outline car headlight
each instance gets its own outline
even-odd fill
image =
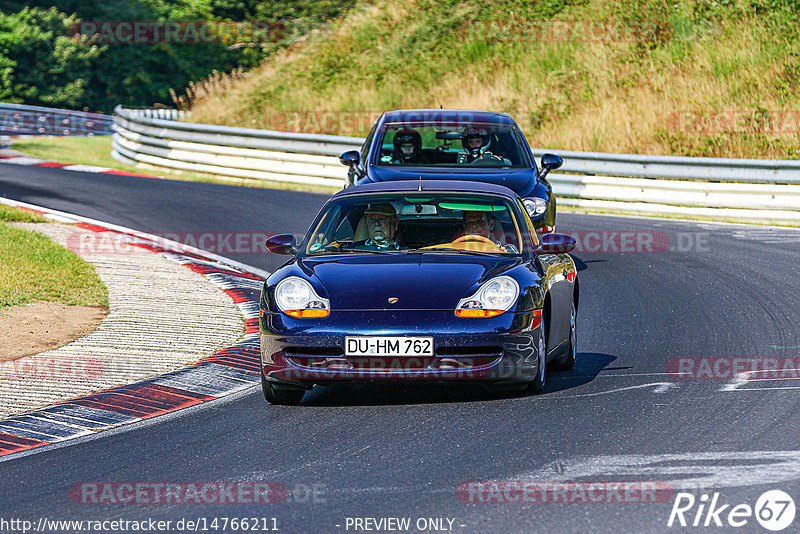
[[[460,300],[455,311],[456,316],[464,318],[485,318],[497,316],[509,310],[515,303],[519,295],[519,285],[514,279],[508,276],[499,276],[486,282],[471,296]]]
[[[293,276],[285,279],[278,283],[275,289],[275,300],[278,307],[282,312],[293,317],[304,318],[320,318],[327,317],[330,313],[330,304],[328,299],[321,298],[314,290],[309,282],[299,277]]]
[[[528,214],[532,218],[537,217],[543,214],[547,209],[547,202],[545,199],[538,197],[531,197],[523,199],[523,204]]]

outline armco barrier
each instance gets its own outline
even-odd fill
[[[340,152],[359,147],[364,140],[357,138],[323,135],[314,135],[195,124],[176,121],[177,112],[156,117],[152,113],[141,110],[131,110],[118,107],[115,111],[115,118],[112,156],[126,163],[142,163],[158,167],[211,174],[227,177],[323,185],[339,187],[344,185],[347,170],[339,162],[337,156]]]
[[[594,153],[556,150],[565,160],[559,173],[548,176],[560,205],[607,211],[684,217],[717,218],[747,222],[786,224],[800,224],[800,161],[708,158]],[[112,156],[123,162],[211,174],[226,177],[339,186],[345,184],[346,170],[335,157],[345,150],[361,148],[362,138],[270,131],[179,122],[179,112],[172,110],[134,110],[116,107]],[[534,152],[538,158],[546,151],[537,148]]]
[[[108,115],[44,107],[5,103],[0,102],[0,135],[8,136],[29,135],[110,135],[112,131],[113,117]]]

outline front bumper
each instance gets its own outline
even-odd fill
[[[265,312],[261,319],[261,364],[265,378],[271,382],[307,386],[317,383],[348,381],[422,381],[433,382],[466,381],[517,382],[535,379],[538,368],[537,339],[541,321],[534,311],[503,314],[489,319],[463,319],[456,317],[452,311],[430,311],[420,310],[398,311],[372,310],[368,311],[336,311],[324,319],[297,319],[278,313]],[[384,356],[348,357],[344,355],[344,344],[346,336],[432,336],[434,344],[434,355],[421,357],[398,357]]]

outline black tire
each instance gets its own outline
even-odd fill
[[[569,346],[566,354],[558,359],[555,366],[557,370],[570,370],[575,366],[576,360],[576,346],[577,342],[576,323],[576,310],[574,301],[572,301],[570,321]]]
[[[261,374],[261,380],[262,390],[265,398],[270,404],[283,405],[298,405],[301,401],[305,394],[305,389],[293,388],[282,388],[276,389],[273,384],[266,380],[262,372]]]
[[[547,348],[545,316],[543,314],[541,318],[540,328],[539,330],[540,334],[537,340],[537,350],[539,353],[539,360],[537,364],[537,374],[535,379],[529,383],[528,388],[529,391],[534,394],[540,394],[544,390],[546,383],[547,366],[546,362]]]

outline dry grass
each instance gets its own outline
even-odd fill
[[[789,1],[782,11],[771,4],[739,0],[728,5],[698,0],[676,4],[650,0],[625,0],[621,3],[593,0],[577,6],[556,0],[529,5],[483,1],[450,5],[429,0],[402,3],[378,0],[312,33],[247,74],[237,74],[234,80],[218,74],[205,84],[197,84],[191,93],[192,121],[272,129],[286,126],[286,111],[377,111],[408,107],[439,107],[507,111],[517,120],[534,146],[561,149],[640,153],[769,158],[800,158],[800,42],[796,10]],[[470,39],[469,20],[497,24],[549,19],[558,20],[644,22],[657,31],[649,37],[599,42],[567,39],[545,40],[512,32],[502,38]],[[370,122],[341,120],[319,126],[318,132],[364,136]],[[749,117],[747,127],[702,129],[702,119],[734,110],[741,121]],[[786,132],[775,131],[777,112],[798,112]],[[686,118],[701,120],[695,125]]]

